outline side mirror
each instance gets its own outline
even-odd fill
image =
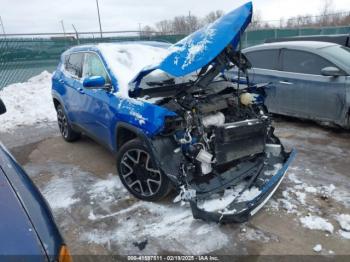
[[[335,77],[343,75],[340,69],[336,67],[332,67],[332,66],[330,67],[326,67],[321,70],[322,75],[325,76],[330,76]]]
[[[104,77],[100,76],[93,76],[85,78],[83,82],[83,86],[86,88],[94,89],[95,88],[104,88],[106,83]]]
[[[5,105],[1,99],[0,97],[0,115],[5,113],[6,112],[6,108]]]

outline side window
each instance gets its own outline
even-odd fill
[[[81,78],[82,76],[82,66],[84,55],[83,53],[72,53],[72,54],[68,56],[66,60],[65,67],[66,71],[67,71],[73,75],[79,77],[77,78]]]
[[[83,77],[100,76],[104,77],[106,82],[107,83],[111,83],[110,79],[107,73],[103,63],[99,56],[93,53],[86,53],[85,58],[84,66],[84,70]]]
[[[324,67],[333,66],[333,64],[325,59],[315,54],[303,51],[293,50],[283,50],[283,58],[282,67],[283,71],[298,73],[308,74],[321,75],[321,71]]]
[[[254,51],[246,53],[245,54],[250,62],[251,62],[253,68],[259,68],[264,69],[277,70],[279,51],[278,49],[274,50],[270,50]]]

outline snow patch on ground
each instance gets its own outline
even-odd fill
[[[299,219],[301,223],[303,226],[312,230],[318,230],[325,231],[331,233],[333,233],[334,229],[334,227],[328,220],[321,217],[315,216],[305,216],[307,217],[302,217]]]
[[[242,239],[244,240],[253,241],[257,241],[265,243],[271,242],[269,241],[273,240],[277,241],[277,237],[276,236],[272,237],[260,230],[251,228],[247,228],[241,235]]]
[[[345,231],[343,230],[339,230],[338,232],[342,238],[343,237],[345,239],[349,239],[350,241],[350,232]]]
[[[337,220],[341,228],[346,231],[350,231],[350,215],[348,214],[342,214],[337,216],[336,215],[336,220]]]
[[[111,174],[109,174],[107,179],[103,180],[101,180],[92,185],[88,192],[89,195],[92,200],[102,201],[106,202],[110,202],[114,200],[115,198],[115,192],[118,191],[126,192],[126,190],[123,186],[118,176]]]
[[[317,253],[322,251],[322,245],[320,244],[318,244],[314,246],[313,249],[316,253],[317,251]]]
[[[151,244],[153,239],[164,239],[161,243],[163,249],[169,252],[182,249],[184,254],[201,254],[214,251],[229,243],[228,237],[219,230],[219,225],[194,220],[188,207],[177,207],[145,202],[137,202],[137,208],[129,211],[138,211],[138,215],[133,212],[133,216],[122,222],[121,226],[112,231],[108,230],[95,230],[83,233],[82,239],[90,243],[106,245],[109,243],[116,244],[123,247],[128,250],[133,250],[134,248],[130,243],[147,239],[150,245],[145,248],[146,253],[151,254],[154,250]],[[153,216],[147,216],[144,214],[150,214]],[[117,217],[121,217],[119,213]]]
[[[51,208],[53,209],[68,208],[73,204],[79,201],[79,199],[73,197],[75,193],[75,191],[73,187],[73,183],[71,178],[67,177],[65,178],[57,177],[56,177],[49,181],[49,183],[44,188],[42,192],[44,197],[48,202]]]
[[[215,251],[229,244],[232,240],[229,236],[221,231],[220,225],[194,219],[189,205],[181,206],[170,202],[162,203],[151,203],[137,200],[127,193],[116,174],[109,174],[102,179],[82,170],[78,167],[54,162],[48,162],[39,166],[26,165],[25,168],[34,180],[39,179],[44,174],[50,174],[47,182],[38,185],[52,208],[56,218],[64,233],[76,230],[83,244],[87,242],[102,245],[111,252],[118,251],[119,255],[136,254],[158,254],[162,249],[171,252],[176,252],[180,250],[185,254],[201,254]],[[148,243],[143,251],[139,250],[133,243],[147,240]],[[76,227],[76,223],[81,220],[85,222]]]
[[[0,116],[0,132],[5,132],[10,131],[19,126],[41,124],[47,122],[56,120],[56,114],[52,100],[51,91],[51,78],[52,76],[49,72],[45,71],[40,74],[29,79],[28,82],[12,84],[2,89],[0,95],[6,106],[7,110],[5,114]]]

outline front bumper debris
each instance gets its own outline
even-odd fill
[[[189,201],[191,206],[194,219],[201,219],[207,221],[212,221],[220,223],[241,223],[246,221],[260,210],[267,202],[275,192],[281,183],[285,175],[290,164],[295,157],[296,151],[292,149],[292,152],[287,154],[284,162],[280,163],[281,167],[271,176],[272,174],[266,175],[266,170],[260,170],[260,173],[256,177],[255,182],[251,184],[249,188],[253,187],[258,188],[257,192],[259,192],[253,199],[246,201],[240,201],[239,196],[237,197],[223,209],[212,211],[206,210],[199,205],[197,198]],[[260,181],[266,181],[263,183]]]

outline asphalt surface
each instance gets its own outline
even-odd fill
[[[67,143],[59,136],[55,123],[34,127],[20,127],[10,133],[0,133],[0,139],[20,162],[51,205],[56,220],[73,254],[176,254],[295,255],[315,255],[313,248],[316,244],[322,244],[322,250],[317,254],[330,258],[335,255],[350,255],[350,239],[346,239],[340,234],[341,230],[336,218],[337,214],[350,214],[350,160],[350,132],[326,128],[310,122],[303,122],[292,119],[279,118],[275,123],[277,133],[288,150],[295,147],[299,153],[289,170],[288,175],[267,205],[247,223],[241,224],[219,225],[192,219],[189,207],[173,203],[175,192],[161,203],[147,203],[135,199],[124,190],[117,177],[114,157],[105,149],[88,138],[84,137],[75,143]],[[317,216],[327,220],[334,228],[332,232],[306,228],[300,219],[309,215]]]

